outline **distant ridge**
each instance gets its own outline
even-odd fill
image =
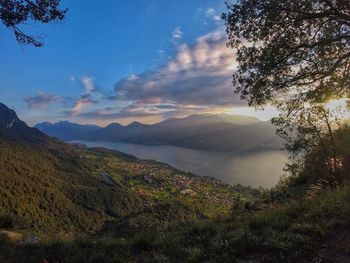
[[[189,116],[182,118],[170,118],[158,123],[148,125],[135,121],[127,125],[122,125],[118,123],[112,123],[103,128],[93,125],[83,125],[62,121],[52,124],[46,122],[37,124],[36,127],[47,134],[61,139],[66,141],[75,140],[107,141],[114,142],[118,141],[141,144],[156,145],[170,145],[200,149],[227,151],[269,149],[281,149],[281,141],[275,134],[275,127],[269,122],[264,122],[254,117],[239,115],[217,114],[198,114]]]
[[[67,121],[60,121],[58,122],[53,124],[48,122],[43,122],[36,125],[35,124],[35,128],[37,128],[50,136],[56,137],[63,140],[67,141],[72,140],[79,139],[84,136],[88,133],[96,130],[101,128],[101,127],[94,125],[83,125],[74,123]]]

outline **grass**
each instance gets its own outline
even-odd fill
[[[238,216],[223,220],[196,220],[191,223],[178,224],[164,232],[150,231],[140,232],[132,237],[121,238],[101,236],[95,236],[67,242],[60,241],[39,243],[34,245],[20,245],[15,248],[8,244],[1,244],[3,260],[10,259],[22,260],[29,257],[34,263],[47,258],[51,263],[58,259],[62,262],[198,262],[250,262],[254,260],[261,262],[301,262],[314,257],[315,253],[335,230],[349,227],[350,217],[350,185],[346,186],[333,192],[327,192],[311,200],[289,203],[258,212],[244,212]]]

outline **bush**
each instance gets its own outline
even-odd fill
[[[0,230],[1,228],[4,229],[13,229],[15,225],[15,221],[16,221],[14,217],[10,215],[6,214],[2,214],[4,215],[0,215]]]

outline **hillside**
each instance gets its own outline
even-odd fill
[[[348,180],[334,189],[325,190],[308,199],[304,197],[309,186],[295,182],[291,184],[281,183],[270,191],[239,186],[230,186],[210,177],[200,177],[179,171],[167,165],[150,161],[143,161],[121,153],[100,148],[90,149],[83,146],[66,144],[44,134],[34,128],[30,128],[18,118],[15,112],[0,104],[1,108],[0,135],[0,262],[350,262],[350,188]],[[345,137],[348,144],[349,130],[344,129]]]
[[[153,162],[145,162],[124,154],[103,149],[90,149],[77,145],[69,145],[47,136],[34,128],[30,128],[18,118],[14,112],[1,103],[0,154],[0,229],[1,227],[1,218],[11,218],[15,226],[38,235],[72,235],[94,231],[98,231],[108,222],[119,221],[137,220],[145,214],[149,219],[149,224],[142,221],[138,227],[142,228],[153,227],[164,227],[168,221],[187,220],[199,217],[212,217],[220,213],[224,214],[229,212],[238,192],[245,193],[250,196],[252,191],[247,188],[228,186],[213,178],[200,177],[178,171],[164,164]],[[150,207],[155,208],[159,206],[163,214],[173,213],[174,208],[176,217],[166,216],[164,220],[159,219],[157,224],[153,224],[155,215],[149,213]]]
[[[36,129],[28,127],[24,122],[20,121],[14,111],[1,104],[0,153],[0,215],[6,215],[14,218],[15,222],[22,227],[31,229],[36,232],[48,232],[52,234],[63,232],[96,230],[110,216],[118,217],[126,215],[133,210],[141,207],[141,202],[138,197],[117,185],[113,188],[109,187],[98,177],[96,168],[98,164],[81,158],[81,150],[76,147],[67,145],[47,136]]]
[[[125,238],[103,233],[99,236],[92,236],[73,241],[44,242],[37,244],[22,244],[16,247],[4,244],[2,248],[3,254],[0,254],[0,260],[14,262],[21,262],[25,260],[29,262],[39,262],[45,259],[51,262],[111,262],[256,262],[264,263],[275,262],[316,262],[345,263],[350,261],[350,227],[349,223],[350,215],[350,188],[348,184],[347,186],[332,193],[328,192],[312,200],[272,206],[268,209],[259,212],[251,211],[245,211],[232,218],[215,220],[200,220],[192,223],[176,226],[163,233],[156,231],[143,233]]]
[[[104,128],[93,128],[92,131],[90,126],[85,126],[63,122],[50,125],[46,123],[37,124],[36,127],[49,135],[65,140],[70,140],[75,139],[97,141],[109,141],[113,142],[120,141],[132,143],[156,145],[163,144],[200,149],[228,151],[265,149],[281,149],[281,141],[275,134],[275,128],[268,122],[263,122],[253,117],[228,115],[224,114],[214,115],[193,115],[183,118],[176,118],[168,119],[159,123],[148,125],[137,122],[124,126],[117,123],[110,124]]]

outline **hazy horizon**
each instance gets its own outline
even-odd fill
[[[6,28],[1,27],[0,55],[3,62],[0,66],[2,101],[17,112],[21,118],[31,125],[44,121],[55,122],[62,119],[81,124],[93,124],[104,126],[114,122],[125,124],[137,121],[148,124],[158,122],[171,117],[183,117],[193,114],[224,113],[254,116],[266,121],[276,114],[276,110],[268,106],[265,111],[254,111],[234,93],[232,85],[232,72],[236,65],[234,52],[226,46],[227,38],[220,15],[226,10],[225,4],[221,1],[198,0],[171,4],[172,12],[168,12],[169,4],[159,0],[135,3],[131,2],[126,3],[110,1],[105,6],[79,0],[63,3],[69,10],[64,21],[58,24],[28,26],[28,30],[35,35],[45,34],[44,40],[46,45],[39,49],[18,45],[12,34]],[[95,17],[94,24],[87,22],[92,11]]]
[[[120,122],[116,121],[108,123],[105,125],[101,125],[91,122],[90,123],[88,119],[86,122],[74,122],[67,119],[60,119],[56,121],[52,122],[44,120],[38,122],[33,125],[30,124],[30,126],[34,126],[38,124],[48,122],[46,123],[55,124],[61,122],[68,122],[77,124],[82,125],[95,125],[101,127],[106,127],[111,124],[117,123],[126,126],[134,122],[138,122],[142,124],[149,125],[151,125],[156,124],[169,119],[182,119],[187,118],[191,116],[199,116],[197,115],[204,116],[210,116],[223,115],[235,117],[239,117],[254,118],[262,122],[268,122],[271,120],[266,120],[262,119],[257,116],[240,114],[220,113],[203,113],[201,114],[189,114],[185,116],[180,116],[167,118],[159,120],[155,120],[152,122],[145,122],[139,121],[135,119],[131,119],[130,121],[124,122],[125,121]]]

